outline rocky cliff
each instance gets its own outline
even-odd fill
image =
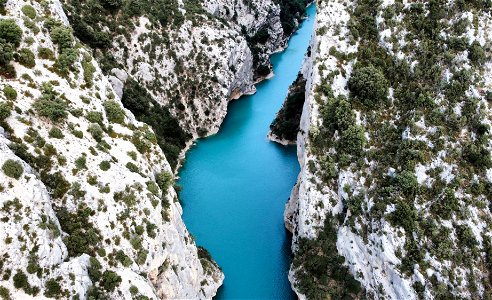
[[[89,50],[73,37],[71,27],[59,1],[8,1],[1,6],[4,13],[0,20],[1,71],[0,88],[0,168],[0,269],[1,275],[0,294],[3,299],[27,299],[31,297],[131,299],[136,297],[161,298],[212,298],[223,279],[223,274],[203,249],[198,249],[181,220],[182,211],[173,187],[172,170],[157,142],[156,136],[150,127],[136,120],[133,114],[122,106],[120,95],[114,89]]]
[[[492,168],[490,134],[492,89],[491,72],[491,5],[490,1],[328,1],[317,1],[318,11],[310,57],[303,68],[307,78],[306,95],[297,142],[301,171],[285,212],[286,227],[294,233],[293,248],[295,257],[288,277],[300,298],[441,299],[490,299],[491,292],[492,256]]]

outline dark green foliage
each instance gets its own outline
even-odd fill
[[[59,209],[56,213],[58,219],[62,230],[69,235],[63,239],[66,246],[70,257],[75,257],[85,253],[93,256],[98,246],[98,244],[101,240],[101,236],[99,230],[94,227],[93,223],[89,220],[89,216],[93,215],[95,212],[89,208],[79,207],[77,211],[73,212],[69,212],[66,208]]]
[[[6,119],[11,115],[11,109],[9,105],[5,103],[0,103],[0,122],[2,122]]]
[[[135,81],[129,80],[125,86],[122,101],[123,105],[132,112],[139,121],[149,124],[151,126],[157,137],[158,144],[164,152],[171,166],[175,167],[177,163],[180,152],[185,147],[186,142],[192,137],[183,130],[175,118],[169,113],[168,109],[157,103],[145,89]]]
[[[91,280],[92,281],[94,282],[98,282],[100,279],[102,275],[101,269],[102,267],[99,261],[94,257],[90,257],[90,265],[88,269],[88,273]]]
[[[482,145],[475,143],[468,143],[463,149],[463,155],[464,159],[470,163],[476,168],[480,170],[486,169],[492,167],[492,161],[490,152]]]
[[[112,271],[106,270],[102,275],[101,281],[101,285],[103,286],[106,291],[110,292],[114,291],[116,287],[120,284],[122,280],[120,276],[116,273]]]
[[[30,287],[27,276],[21,271],[19,269],[13,277],[14,287],[18,289],[24,289]]]
[[[275,119],[270,126],[272,133],[279,137],[293,142],[296,138],[299,130],[302,111],[305,100],[305,89],[306,81],[300,73],[297,78],[291,86],[289,93],[281,109],[278,113]]]
[[[279,0],[275,2],[279,3],[281,11],[280,16],[281,23],[284,31],[284,34],[288,36],[292,34],[296,27],[296,21],[300,21],[305,14],[307,4],[311,1],[307,0]]]
[[[60,284],[58,283],[56,279],[50,279],[46,282],[45,287],[45,289],[44,296],[51,298],[55,298],[61,296],[61,292],[62,292]],[[57,280],[61,280],[61,278],[60,278]]]
[[[160,188],[163,193],[166,193],[169,188],[173,183],[173,175],[167,172],[163,172],[161,173],[156,175],[156,182]]]
[[[7,175],[7,176],[18,180],[23,173],[23,169],[22,165],[18,162],[14,160],[10,159],[7,159],[2,166],[2,169],[5,175]]]
[[[110,161],[104,160],[106,161],[102,161],[99,166],[100,166],[100,169],[104,171],[106,171],[110,169],[111,165]]]
[[[418,183],[417,178],[414,172],[406,170],[396,175],[395,180],[395,182],[398,187],[404,194],[408,196],[412,196],[416,194],[418,190]]]
[[[404,228],[407,234],[411,235],[414,230],[415,230],[417,218],[417,213],[413,205],[410,205],[403,201],[399,201],[396,205],[395,211],[391,215],[390,219],[395,226],[400,226]]]
[[[470,46],[468,50],[469,51],[468,56],[468,57],[472,62],[473,63],[479,65],[483,63],[486,57],[485,56],[485,52],[481,45],[476,41],[474,41]]]
[[[19,46],[22,38],[22,31],[20,27],[16,24],[15,20],[11,19],[1,19],[0,22],[0,39],[4,40],[8,43],[10,43],[16,46],[17,47]]]
[[[342,131],[340,138],[338,147],[342,152],[353,155],[357,155],[361,153],[366,142],[366,139],[364,135],[364,130],[361,126],[357,125],[350,125],[346,130]]]
[[[121,124],[125,122],[124,121],[125,115],[123,110],[119,104],[115,101],[110,100],[105,102],[104,103],[103,105],[105,110],[108,121]]]
[[[54,66],[56,68],[57,72],[64,76],[68,75],[71,70],[75,70],[74,65],[77,60],[78,56],[78,52],[76,50],[69,48],[65,49],[62,49],[60,54],[59,54]]]
[[[14,56],[14,49],[15,49],[14,45],[10,43],[5,41],[5,39],[0,39],[0,66],[4,66],[8,65],[13,58]]]
[[[49,132],[49,137],[59,139],[63,139],[64,137],[63,133],[62,132],[59,128],[55,127],[53,127]]]
[[[66,180],[62,174],[62,173],[58,172],[51,174],[48,173],[44,171],[41,176],[41,180],[48,188],[48,190],[53,198],[60,199],[67,193],[70,187],[70,183]],[[39,167],[39,162],[37,166]]]
[[[298,280],[297,287],[308,299],[352,299],[358,296],[363,292],[360,284],[350,273],[348,268],[343,265],[345,259],[339,255],[336,246],[337,236],[336,225],[334,220],[331,216],[327,216],[324,226],[319,233],[317,239],[300,238],[298,250],[293,261],[293,265],[296,271],[296,276]]]
[[[63,119],[67,117],[68,113],[67,114],[68,105],[63,100],[59,98],[57,93],[53,89],[53,87],[49,84],[44,84],[41,97],[34,103],[34,107],[40,116],[46,117],[54,122],[58,122]]]
[[[71,28],[61,25],[59,25],[52,28],[51,27],[50,34],[51,38],[53,42],[59,46],[60,51],[61,53],[63,49],[71,48],[73,44],[74,41]]]
[[[139,170],[138,166],[137,166],[131,162],[128,162],[126,165],[127,169],[131,171],[131,172],[138,173],[139,171]]]
[[[453,213],[458,211],[460,207],[459,203],[457,199],[453,190],[449,188],[447,188],[442,195],[431,204],[431,208],[432,212],[443,219],[447,220],[451,219]]]
[[[383,73],[373,66],[362,67],[356,66],[348,82],[348,86],[352,95],[370,108],[376,108],[377,106],[387,102],[389,83],[386,79]]]
[[[21,48],[23,49],[20,49],[16,56],[17,61],[22,65],[28,68],[32,68],[35,67],[36,63],[35,62],[35,57],[34,53],[30,50],[26,48]]]

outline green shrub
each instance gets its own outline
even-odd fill
[[[157,173],[155,180],[158,185],[163,193],[166,193],[169,188],[173,183],[173,176],[171,173],[167,172],[163,172],[158,174]]]
[[[105,290],[109,292],[110,292],[114,291],[116,287],[120,284],[122,280],[120,276],[116,273],[112,271],[106,270],[102,275],[101,283]]]
[[[468,57],[472,63],[478,65],[482,64],[485,60],[485,52],[479,42],[475,41],[470,45],[470,46],[468,50]]]
[[[104,134],[104,132],[100,125],[96,123],[89,124],[88,131],[97,142],[99,142],[101,141]]]
[[[0,286],[0,298],[3,300],[11,300],[12,298],[10,294],[10,293],[9,289],[5,288],[4,286]],[[1,2],[6,0],[0,0],[0,4]]]
[[[27,276],[20,270],[17,270],[16,274],[13,277],[14,287],[18,289],[25,289],[29,287],[30,286],[28,280]]]
[[[6,160],[8,161],[5,161],[2,167],[3,172],[8,176],[12,178],[19,179],[20,177],[23,173],[23,169],[22,165],[18,162],[14,160],[10,159]]]
[[[137,166],[131,162],[128,162],[126,165],[127,169],[131,171],[131,172],[138,173],[139,169],[138,166]]]
[[[68,253],[70,257],[77,257],[84,253],[90,255],[94,255],[99,243],[102,239],[99,231],[88,218],[95,212],[89,208],[79,207],[75,212],[69,212],[65,207],[56,212],[61,227],[64,232],[69,235],[63,239],[67,247]]]
[[[68,105],[64,101],[59,98],[57,93],[53,90],[52,86],[48,84],[44,84],[41,97],[34,103],[34,107],[40,116],[46,117],[54,122],[58,122],[63,119],[67,117],[68,113],[67,112]]]
[[[14,46],[10,43],[6,42],[4,39],[0,39],[0,66],[4,66],[8,65],[13,58],[14,56]]]
[[[110,161],[105,160],[101,162],[99,166],[101,170],[106,171],[110,169],[111,165]]]
[[[0,39],[2,39],[9,43],[13,44],[17,47],[19,46],[22,38],[22,32],[21,28],[17,25],[14,19],[1,19],[0,22]]]
[[[53,127],[49,132],[49,137],[59,139],[63,139],[64,137],[63,133],[62,132],[59,128],[55,127]]]
[[[61,50],[61,53],[55,63],[54,66],[58,72],[62,75],[68,75],[70,71],[74,69],[74,65],[77,60],[78,56],[78,52],[76,50],[69,48]]]
[[[2,122],[11,115],[11,110],[10,106],[6,103],[0,103],[0,122]]]
[[[387,101],[389,83],[382,72],[373,66],[362,67],[356,66],[348,82],[348,86],[352,95],[370,108],[374,108],[379,103],[383,103]]]
[[[101,112],[93,111],[91,111],[87,113],[86,118],[89,122],[94,123],[96,123],[100,125],[103,125],[103,116]]]
[[[102,275],[101,269],[102,267],[99,261],[94,257],[90,257],[90,265],[88,269],[89,276],[92,282],[98,282],[100,279]]]
[[[364,131],[362,127],[357,125],[350,125],[347,129],[341,132],[340,139],[338,143],[337,148],[343,153],[351,154],[353,155],[357,155],[361,153],[366,142],[366,137],[365,139]]]
[[[29,17],[31,19],[35,19],[37,14],[35,9],[30,5],[24,5],[21,9],[25,16]]]
[[[20,64],[26,67],[31,68],[35,67],[36,63],[35,62],[35,57],[34,53],[30,50],[26,48],[22,48],[18,53],[17,55],[17,59]]]
[[[62,292],[60,284],[54,279],[50,279],[46,282],[45,286],[45,290],[44,295],[45,296],[49,298],[55,298],[59,296],[61,296],[61,292]]]
[[[38,50],[38,57],[42,59],[53,60],[55,56],[52,50],[48,48],[43,47],[39,47]]]
[[[13,101],[17,99],[17,93],[15,89],[9,85],[7,85],[3,88],[3,92],[6,98],[9,100]]]
[[[79,169],[85,169],[87,168],[86,163],[86,157],[85,155],[81,155],[80,157],[75,160],[75,166]]]
[[[115,101],[105,101],[103,105],[106,113],[107,119],[111,122],[116,123],[120,123],[120,124],[124,123],[124,121],[125,115],[123,110],[119,104]]]
[[[61,53],[63,49],[67,49],[72,47],[74,41],[71,28],[63,25],[58,25],[60,26],[56,26],[51,29],[50,34],[52,41],[59,46],[59,49]]]
[[[400,173],[396,175],[395,180],[396,184],[403,193],[407,195],[414,195],[417,193],[419,185],[418,182],[417,178],[414,172],[405,170]]]

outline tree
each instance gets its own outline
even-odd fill
[[[3,19],[1,20],[0,21],[0,39],[2,39],[9,43],[13,44],[17,47],[19,46],[22,38],[22,32],[21,28],[17,25],[14,19]]]
[[[371,65],[366,67],[357,67],[355,68],[351,77],[348,82],[348,86],[353,96],[372,109],[377,104],[387,100],[389,83],[381,71]]]
[[[26,67],[31,68],[35,67],[36,63],[35,62],[35,56],[33,52],[27,48],[21,48],[17,55],[17,59],[20,64]]]

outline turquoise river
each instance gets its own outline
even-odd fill
[[[180,195],[184,211],[183,217],[186,225],[195,238],[197,244],[205,247],[210,252],[225,274],[224,284],[219,290],[216,299],[292,299],[296,297],[291,288],[287,277],[291,258],[290,249],[291,239],[284,226],[283,215],[285,204],[295,183],[299,170],[295,146],[285,147],[269,141],[266,137],[271,123],[286,97],[289,85],[294,81],[300,68],[310,40],[315,16],[315,5],[308,7],[308,19],[303,22],[291,39],[288,47],[284,52],[273,55],[272,60],[275,76],[257,85],[257,93],[232,102],[229,106],[227,115],[218,134],[198,141],[187,154],[186,162],[179,172],[180,179],[178,183],[182,188]]]

